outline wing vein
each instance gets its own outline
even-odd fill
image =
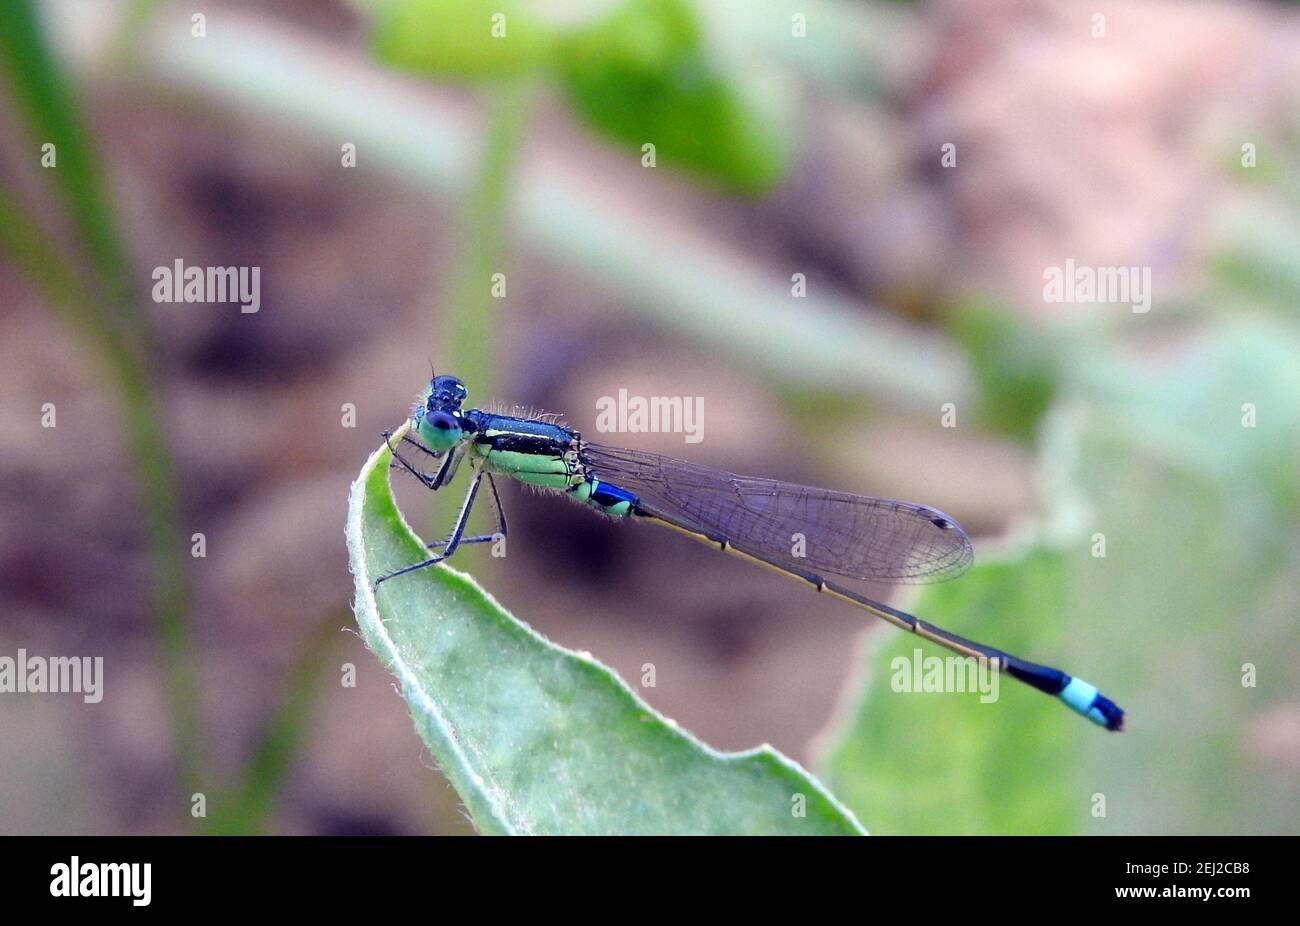
[[[646,511],[698,532],[721,535],[738,550],[796,570],[812,570],[849,578],[907,584],[943,581],[964,573],[974,559],[968,537],[952,518],[929,506],[739,475],[648,452],[585,443],[582,457],[591,474],[639,496]]]

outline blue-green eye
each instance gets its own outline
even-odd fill
[[[459,421],[454,415],[441,411],[426,413],[419,422],[419,437],[432,451],[440,453],[454,446],[462,437],[463,432]]]

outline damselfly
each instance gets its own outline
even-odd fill
[[[658,523],[721,550],[767,567],[961,655],[986,661],[990,667],[1062,700],[1070,708],[1109,730],[1121,730],[1125,713],[1095,687],[1056,668],[1032,663],[990,646],[971,641],[828,580],[825,576],[895,583],[927,583],[960,576],[972,563],[972,549],[966,534],[952,518],[928,506],[737,475],[647,452],[603,446],[583,440],[579,432],[544,416],[513,416],[464,407],[468,390],[458,378],[435,375],[414,410],[400,441],[441,461],[435,473],[422,472],[389,443],[396,464],[434,491],[451,482],[462,460],[469,458],[474,473],[450,537],[429,546],[437,554],[378,578],[375,585],[446,560],[462,545],[489,542],[506,534],[506,524],[493,476],[504,475],[526,484],[558,490],[610,516]],[[499,527],[492,535],[464,536],[481,484],[486,478]]]

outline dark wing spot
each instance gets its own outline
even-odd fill
[[[953,527],[953,523],[945,518],[941,517],[935,517],[930,520],[934,525],[942,529],[949,529]]]

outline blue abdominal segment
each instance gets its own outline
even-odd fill
[[[1096,687],[1080,679],[1073,678],[1057,696],[1079,714],[1112,731],[1122,729],[1123,711],[1107,698],[1100,694]]]
[[[631,515],[637,502],[636,495],[611,484],[605,483],[593,476],[588,476],[586,480],[575,493],[583,501],[608,514],[621,517]]]

